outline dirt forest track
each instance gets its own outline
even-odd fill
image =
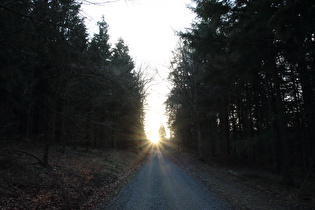
[[[172,163],[164,156],[162,152],[158,150],[154,150],[149,158],[149,160],[138,172],[130,183],[123,188],[118,196],[108,205],[100,206],[100,209],[191,209],[231,209],[230,205],[223,201],[214,193],[183,170],[176,165]]]

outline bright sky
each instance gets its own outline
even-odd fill
[[[163,124],[167,130],[167,118],[165,114],[165,108],[164,104],[170,87],[167,81],[169,71],[168,67],[172,56],[172,52],[175,48],[178,38],[175,34],[175,31],[181,31],[189,27],[193,21],[194,15],[186,6],[191,4],[191,0],[120,0],[109,3],[101,4],[104,6],[94,5],[82,5],[83,14],[86,18],[86,23],[90,34],[97,33],[98,29],[96,22],[100,20],[103,14],[109,27],[110,42],[114,45],[119,37],[123,38],[125,42],[129,47],[130,53],[136,63],[136,68],[145,67],[145,71],[148,77],[154,77],[154,81],[149,85],[146,109],[145,127],[148,138],[157,136],[159,127]],[[101,0],[96,1],[90,0],[90,2],[106,2]]]

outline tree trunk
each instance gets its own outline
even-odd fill
[[[311,73],[307,71],[307,66],[302,64],[302,60],[299,64],[299,71],[301,76],[301,80],[302,92],[304,104],[305,115],[307,126],[306,125],[307,133],[307,143],[306,147],[308,148],[307,153],[308,159],[313,160],[315,159],[315,152],[314,154],[315,148],[315,109],[314,111],[315,103],[315,95],[312,82],[312,77]]]
[[[62,109],[62,116],[61,121],[62,119],[61,126],[61,134],[62,150],[63,155],[65,152],[66,142],[67,134],[66,129],[67,131],[66,124],[67,119],[66,114],[66,105],[65,101],[64,101]]]
[[[57,112],[57,101],[58,95],[59,94],[55,93],[51,105],[51,112],[49,116],[48,123],[47,140],[46,145],[44,151],[43,159],[43,163],[46,165],[48,165],[49,161],[49,150],[50,148],[53,144],[55,140],[55,133],[56,129],[55,127]]]
[[[220,123],[221,141],[221,156],[223,157],[227,157],[230,155],[230,151],[229,132],[229,126],[228,115],[227,104],[226,100],[222,98],[221,101],[220,119]]]
[[[275,67],[272,72],[273,79],[275,84],[276,98],[276,106],[277,110],[276,117],[276,122],[278,126],[279,130],[279,136],[281,144],[282,162],[282,168],[283,182],[286,184],[290,185],[294,185],[294,181],[291,173],[290,164],[290,159],[289,150],[288,139],[287,134],[285,128],[285,123],[284,119],[285,115],[284,109],[282,101],[282,98],[280,86],[280,80],[278,74],[278,69]]]
[[[55,105],[52,109],[52,111],[50,119],[48,125],[47,140],[44,151],[43,159],[43,163],[47,166],[49,162],[49,150],[51,146],[54,142],[55,138],[55,129],[56,113],[56,109]]]
[[[203,161],[205,160],[204,149],[203,141],[202,136],[200,124],[198,121],[196,124],[196,128],[198,143],[198,147],[199,159]]]
[[[26,134],[26,138],[29,139],[30,139],[32,130],[33,130],[33,109],[34,111],[33,106],[33,100],[31,96],[31,100],[29,104],[27,116]]]

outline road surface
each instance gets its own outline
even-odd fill
[[[165,157],[161,151],[154,150],[149,161],[138,172],[130,183],[123,188],[118,196],[106,207],[103,209],[115,209],[119,210],[144,209],[187,209],[191,210],[198,209],[231,209],[231,207],[223,201],[216,195],[188,174],[182,169],[172,163]]]

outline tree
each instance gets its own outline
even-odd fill
[[[314,133],[306,130],[313,129],[313,120],[309,118],[315,113],[309,108],[314,104],[313,60],[310,56],[314,50],[314,27],[310,26],[315,17],[309,13],[314,7],[314,3],[310,1],[301,2],[297,1],[221,1],[215,0],[205,1],[195,0],[196,6],[192,9],[198,17],[190,30],[180,33],[184,46],[191,55],[190,64],[185,66],[185,57],[179,56],[174,59],[175,66],[170,75],[174,86],[167,100],[167,108],[169,113],[171,126],[175,133],[182,133],[181,138],[186,139],[184,133],[189,133],[197,144],[199,148],[205,148],[205,158],[217,153],[224,157],[231,155],[250,160],[267,167],[273,167],[277,170],[282,172],[284,183],[293,184],[291,167],[302,169],[309,165],[313,156],[308,148],[313,148],[312,137]],[[197,78],[197,91],[194,91],[194,83],[185,78]],[[191,121],[200,126],[200,132],[190,127]],[[187,113],[194,112],[195,119],[190,117]],[[194,66],[199,71],[191,71],[190,66]],[[198,101],[194,106],[189,106],[190,102]],[[303,161],[302,167],[296,162]],[[197,100],[193,99],[194,92]]]
[[[21,97],[17,107],[27,107],[26,109],[17,111],[15,117],[11,112],[7,112],[8,116],[14,116],[15,122],[19,125],[16,133],[26,133],[27,138],[40,135],[43,133],[47,133],[47,144],[43,158],[46,165],[48,161],[48,151],[49,147],[55,140],[57,113],[59,106],[58,101],[64,86],[66,77],[73,68],[74,63],[79,64],[86,47],[87,36],[82,18],[78,16],[80,5],[73,1],[25,1],[21,2],[9,1],[2,1],[0,7],[4,15],[1,19],[5,26],[5,36],[2,37],[1,43],[5,46],[1,51],[2,55],[11,55],[17,59],[13,60],[9,59],[3,64],[2,73],[6,75],[13,64],[18,62],[20,73],[12,72],[16,78],[20,78],[22,86],[18,86],[14,89],[26,97]],[[13,80],[8,78],[7,83],[12,83]],[[4,98],[4,101],[8,102],[8,98]]]
[[[115,75],[117,75],[130,74],[131,72],[134,68],[134,63],[132,59],[129,54],[129,50],[128,46],[126,46],[123,39],[121,38],[119,38],[117,43],[116,43],[115,47],[112,51],[111,59],[111,68]]]
[[[137,73],[134,68],[135,66],[133,60],[129,54],[129,50],[127,45],[125,45],[124,40],[120,38],[116,44],[112,52],[110,67],[113,76],[117,81],[117,85],[119,88],[115,90],[118,91],[119,98],[117,98],[119,101],[116,107],[117,119],[117,128],[122,135],[121,138],[126,139],[136,139],[144,133],[143,124],[143,115],[144,117],[143,106],[145,94],[144,92],[144,86],[140,78],[141,74],[140,72]]]
[[[0,78],[1,82],[0,87],[1,98],[0,105],[1,111],[0,128],[2,139],[10,139],[22,141],[26,138],[34,141],[41,139],[40,143],[45,144],[42,163],[49,164],[49,149],[53,144],[62,144],[65,152],[65,144],[86,145],[87,149],[91,146],[98,146],[113,147],[115,138],[144,134],[143,123],[144,112],[143,108],[145,93],[145,82],[142,77],[142,73],[134,70],[134,64],[129,54],[128,46],[120,39],[114,49],[110,49],[108,30],[108,26],[103,17],[98,23],[99,31],[89,43],[83,19],[79,14],[81,4],[74,0],[64,1],[14,1],[6,0],[0,2],[0,22],[3,27],[3,34],[0,38]]]
[[[110,49],[109,39],[108,30],[109,27],[104,18],[104,16],[102,16],[101,21],[97,22],[98,28],[99,26],[99,30],[98,34],[94,34],[94,36],[91,41],[88,50],[88,54],[90,55],[90,59],[92,63],[92,65],[100,66],[104,67],[105,66],[109,63],[109,59],[111,54]]]
[[[162,125],[161,125],[158,131],[160,141],[161,140],[165,140],[166,136],[166,131],[164,126]]]

